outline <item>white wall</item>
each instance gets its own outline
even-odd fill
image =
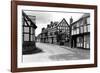
[[[10,34],[11,24],[10,20],[11,22],[11,16],[10,18],[11,14],[10,9],[11,9],[11,5],[10,0],[0,0],[0,73],[11,73],[10,70],[10,63],[11,55],[10,55],[11,53],[10,44],[11,46],[10,41]],[[99,56],[98,62],[99,66],[98,64],[99,67],[95,68],[91,68],[75,69],[70,69],[60,70],[46,71],[30,72],[31,73],[42,73],[40,72],[47,73],[70,73],[68,72],[73,73],[87,73],[85,72],[90,73],[99,73],[100,71],[100,64],[99,60],[100,62],[100,58]],[[100,0],[30,0],[33,1],[39,1],[52,2],[65,3],[80,4],[86,4],[97,5],[99,6],[98,9],[100,9],[100,4]],[[99,48],[100,48],[100,46],[98,46],[98,52],[100,52]],[[100,35],[98,32],[98,37],[100,37]],[[100,13],[100,10],[98,10],[98,13]],[[100,28],[98,28],[98,31],[100,31]],[[98,40],[99,42],[97,43],[100,43],[99,39],[100,40],[99,38]],[[100,15],[98,14],[99,15],[98,20],[100,17]],[[98,54],[100,57],[100,53]],[[98,24],[100,23],[99,21]],[[100,26],[99,24],[98,27]]]

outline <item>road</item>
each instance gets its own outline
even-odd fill
[[[75,48],[70,48],[65,46],[61,46],[52,44],[44,43],[38,43],[37,41],[36,45],[38,48],[42,50],[42,52],[34,54],[26,55],[23,56],[23,62],[41,62],[52,61],[56,61],[71,60],[76,60],[85,59],[89,59],[90,57],[90,50],[79,49]]]

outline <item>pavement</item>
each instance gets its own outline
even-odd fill
[[[72,60],[76,60],[89,59],[90,57],[90,50],[80,49],[76,48],[72,48],[65,46],[61,46],[53,44],[43,43],[41,43],[37,42],[36,45],[38,48],[42,50],[42,52],[36,53],[35,54],[23,55],[23,62],[45,62],[49,61],[47,62],[52,61],[59,61]]]

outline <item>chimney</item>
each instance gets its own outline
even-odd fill
[[[53,27],[53,22],[52,20],[50,24],[51,28]]]
[[[71,16],[70,21],[70,26],[73,22],[73,18]]]
[[[42,30],[43,31],[46,29],[43,27]]]
[[[51,26],[53,23],[53,21],[51,21]]]
[[[47,27],[48,28],[51,26],[48,24]]]

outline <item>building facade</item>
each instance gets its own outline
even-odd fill
[[[23,37],[22,42],[22,54],[29,54],[33,53],[36,49],[35,42],[35,30],[37,27],[35,24],[35,18],[37,17],[33,16],[31,16],[27,15],[23,10],[22,15],[23,19],[22,17],[23,22],[22,29],[23,29],[22,32],[22,39]],[[33,19],[34,19],[34,20],[33,21]]]
[[[84,14],[80,19],[76,21],[71,23],[71,47],[76,48],[81,48],[90,49],[90,14]]]
[[[69,26],[70,27],[66,20],[65,19],[64,17],[60,22],[55,21],[57,22],[52,22],[51,20],[51,23],[47,25],[47,28],[42,28],[42,31],[37,38],[39,38],[37,39],[44,43],[58,44],[61,45],[68,45],[69,47],[69,40],[70,30]],[[41,37],[40,38],[40,36],[41,36]]]

